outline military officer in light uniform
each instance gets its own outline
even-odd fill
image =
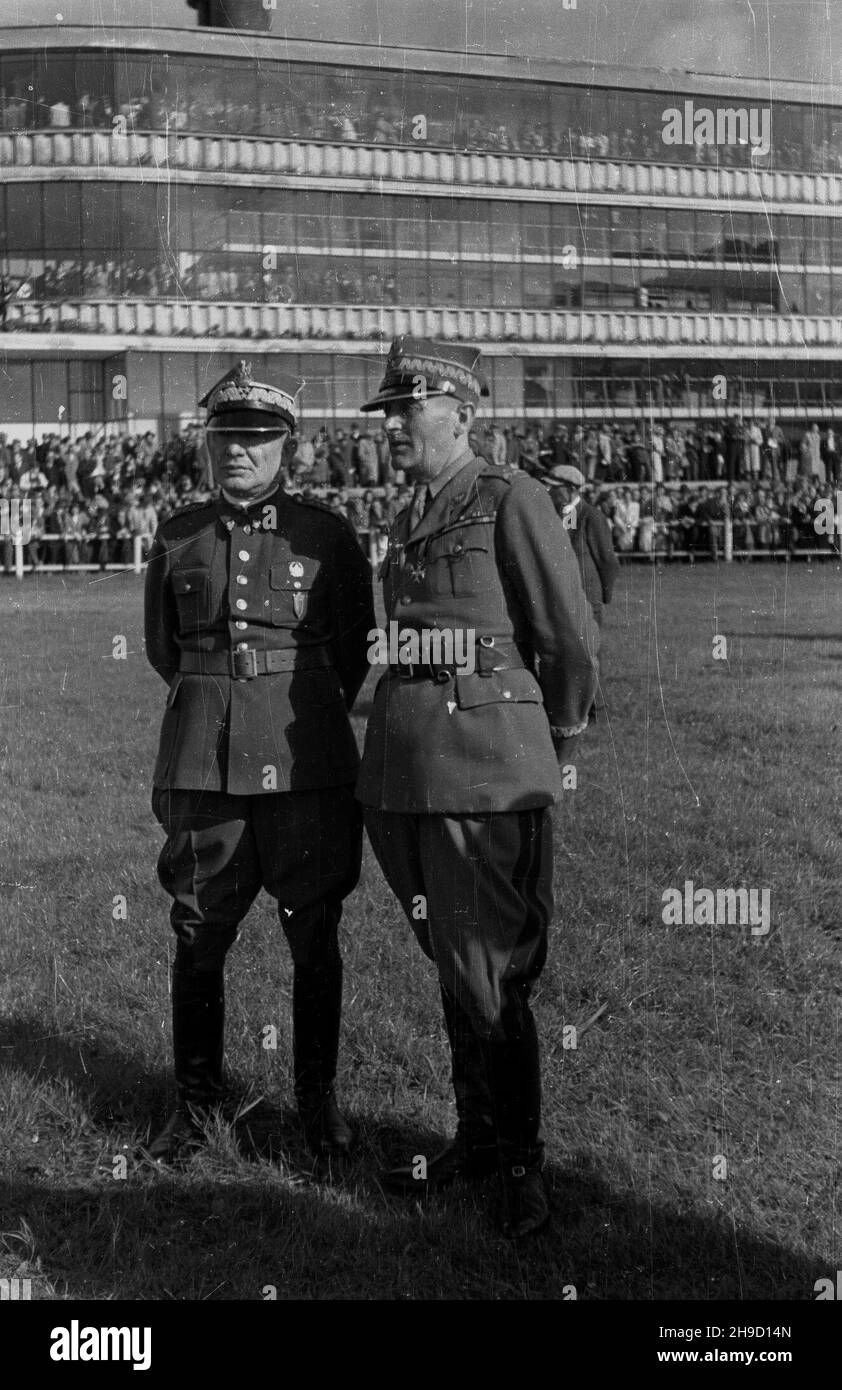
[[[549,809],[561,792],[559,762],[571,759],[593,698],[596,635],[572,546],[545,491],[536,480],[475,458],[467,442],[480,397],[488,394],[475,348],[403,337],[392,342],[379,394],[362,409],[384,411],[392,462],[414,484],[413,502],[396,517],[383,567],[386,613],[404,629],[474,630],[475,671],[433,664],[389,668],[377,684],[357,787],[374,851],[425,952],[438,968],[458,1117],[456,1141],[427,1163],[425,1178],[414,1164],[384,1174],[388,1187],[409,1193],[501,1174],[497,1224],[510,1237],[526,1236],[545,1226],[550,1212],[543,1178],[538,1039],[528,996],[545,963],[552,898],[552,836]]]
[[[154,778],[153,806],[167,836],[158,864],[160,882],[172,898],[171,922],[177,937],[172,994],[177,1107],[150,1150],[155,1159],[170,1160],[201,1137],[201,1118],[222,1095],[224,960],[261,886],[275,899],[293,960],[293,1064],[296,1096],[307,1142],[315,1153],[345,1153],[353,1136],[334,1099],[342,984],[337,932],[343,903],[359,876],[362,824],[353,789],[359,761],[348,715],[368,669],[366,636],[373,623],[371,572],[348,523],[318,503],[286,495],[278,479],[286,441],[295,423],[297,382],[256,383],[242,362],[206,394],[208,451],[219,492],[211,501],[179,512],[158,528],[146,576],[145,623],[147,657],[169,687]]]

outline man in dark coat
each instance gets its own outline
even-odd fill
[[[550,807],[561,793],[560,765],[586,724],[593,691],[595,633],[571,545],[543,489],[534,479],[476,457],[466,445],[481,394],[487,394],[476,348],[407,337],[393,341],[379,394],[362,409],[384,409],[393,460],[414,484],[412,503],[397,516],[383,569],[387,621],[404,646],[381,656],[390,663],[376,688],[358,784],[373,850],[424,951],[437,966],[453,1068],[458,1124],[455,1142],[427,1161],[393,1169],[383,1177],[387,1187],[411,1194],[439,1188],[459,1178],[477,1182],[497,1171],[501,1178],[497,1225],[508,1237],[524,1237],[544,1227],[550,1214],[542,1173],[541,1092],[538,1039],[528,996],[545,963],[552,902],[552,839]]]
[[[603,512],[585,500],[581,491],[586,481],[580,470],[572,466],[553,468],[542,480],[550,490],[554,505],[569,536],[578,561],[585,591],[595,621],[601,630],[603,619],[604,607],[610,603],[619,568],[613,545],[611,529]],[[598,661],[599,681],[589,718],[596,719],[596,711],[605,709],[602,682],[604,671],[604,649],[601,641]]]
[[[154,778],[153,808],[168,837],[157,866],[161,882],[172,898],[171,922],[177,938],[172,995],[177,1107],[150,1150],[154,1159],[171,1160],[201,1137],[200,1120],[222,1095],[224,958],[261,886],[275,899],[293,959],[293,1061],[296,1097],[307,1143],[316,1154],[346,1152],[353,1137],[335,1102],[334,1088],[343,979],[337,934],[343,900],[355,887],[360,868],[361,818],[352,793],[359,760],[348,714],[367,672],[367,635],[374,622],[370,569],[348,524],[318,503],[290,496],[278,485],[285,444],[295,420],[295,382],[257,383],[242,362],[207,394],[207,442],[219,495],[205,503],[180,510],[158,528],[147,571],[145,603],[146,650],[150,661],[169,687]]]
[[[578,560],[585,592],[597,625],[602,626],[604,606],[610,603],[619,568],[613,545],[610,528],[603,513],[584,499],[581,490],[586,482],[580,470],[572,466],[557,466],[549,471],[542,480],[551,492],[554,504],[571,541]]]

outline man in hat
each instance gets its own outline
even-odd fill
[[[610,529],[603,513],[584,499],[581,489],[585,486],[584,476],[577,467],[562,464],[549,470],[542,480],[551,493],[555,507],[569,536],[578,560],[585,592],[597,625],[602,626],[604,606],[610,603],[619,568],[612,541]]]
[[[307,1143],[316,1154],[345,1153],[353,1138],[334,1098],[343,972],[336,936],[344,899],[355,887],[360,868],[361,818],[353,791],[359,760],[348,714],[367,672],[367,634],[374,623],[370,568],[348,523],[317,502],[288,495],[278,483],[285,445],[296,420],[296,382],[259,383],[243,361],[205,395],[207,448],[219,494],[210,501],[178,511],[157,530],[146,577],[145,622],[147,656],[169,688],[154,778],[153,808],[168,837],[157,864],[160,880],[172,898],[171,921],[177,937],[172,994],[177,1107],[149,1151],[155,1159],[171,1160],[201,1137],[201,1119],[222,1096],[224,958],[261,886],[275,899],[293,960],[293,1060],[296,1097]]]
[[[466,445],[480,398],[488,393],[475,348],[404,337],[392,342],[380,391],[362,410],[383,410],[394,465],[415,487],[410,505],[396,516],[383,569],[387,618],[424,651],[423,634],[451,633],[452,651],[468,651],[469,659],[457,665],[430,642],[427,659],[398,660],[378,681],[357,788],[374,852],[425,953],[437,966],[452,1061],[458,1120],[456,1140],[440,1154],[383,1175],[389,1188],[414,1195],[462,1179],[478,1182],[496,1171],[502,1177],[497,1224],[509,1237],[525,1236],[544,1227],[550,1215],[542,1171],[539,1050],[528,996],[545,963],[552,898],[552,838],[549,808],[561,791],[558,762],[585,727],[593,690],[593,629],[572,547],[539,482],[476,457]]]

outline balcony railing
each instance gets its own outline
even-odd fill
[[[687,166],[593,158],[584,159],[399,148],[369,145],[184,135],[42,131],[0,135],[0,167],[26,169],[122,169],[145,168],[164,177],[181,170],[190,179],[198,173],[244,175],[255,180],[280,176],[311,179],[371,181],[419,185],[481,188],[485,192],[515,188],[541,193],[559,192],[627,198],[664,197],[680,199],[776,202],[842,206],[842,175]]]
[[[9,301],[0,338],[22,333],[89,335],[107,340],[151,339],[153,347],[162,348],[165,340],[184,340],[182,346],[197,350],[229,340],[233,352],[248,342],[276,340],[297,341],[313,345],[342,341],[373,345],[403,333],[446,340],[483,343],[493,353],[495,345],[510,343],[573,352],[583,349],[620,348],[632,355],[666,348],[692,350],[703,356],[750,350],[763,357],[781,351],[820,350],[832,356],[842,353],[842,316],[721,313],[504,310],[433,308],[406,309],[356,306],[327,307],[119,299],[53,302]]]

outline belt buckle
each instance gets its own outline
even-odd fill
[[[249,679],[258,676],[257,661],[257,651],[253,648],[248,648],[244,651],[235,651],[232,655],[232,668],[234,679]]]

